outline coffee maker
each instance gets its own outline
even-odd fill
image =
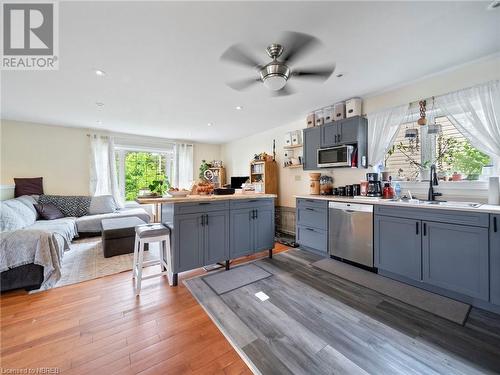
[[[368,182],[367,191],[367,196],[372,197],[378,197],[382,196],[382,188],[378,173],[366,173],[366,178]]]

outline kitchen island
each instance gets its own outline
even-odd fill
[[[172,198],[158,198],[154,201],[161,204],[161,221],[171,229],[171,262],[169,272],[172,285],[177,285],[178,273],[213,264],[223,263],[229,270],[230,260],[262,251],[268,250],[271,258],[274,245],[274,200],[277,195],[269,194],[259,194],[242,193],[231,195],[191,195],[186,197]]]
[[[301,248],[326,256],[330,256],[329,238],[337,232],[332,232],[332,216],[335,211],[329,209],[329,202],[337,202],[373,205],[373,267],[381,275],[388,277],[495,312],[500,313],[500,206],[483,204],[478,206],[473,206],[456,202],[439,203],[419,202],[412,203],[374,198],[361,197],[349,198],[345,197],[301,195],[297,196],[296,229],[297,241]],[[344,237],[349,233],[338,233]]]

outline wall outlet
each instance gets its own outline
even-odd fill
[[[302,180],[302,176],[299,174],[300,175],[295,175],[295,181],[301,181]]]

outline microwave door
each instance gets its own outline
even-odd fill
[[[350,166],[351,160],[352,146],[343,146],[339,147],[335,147],[326,149],[318,149],[318,167],[327,167],[346,166]]]

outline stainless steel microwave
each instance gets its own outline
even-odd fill
[[[343,145],[334,147],[319,149],[317,151],[317,168],[334,167],[350,167],[354,150],[354,147],[350,145]]]

